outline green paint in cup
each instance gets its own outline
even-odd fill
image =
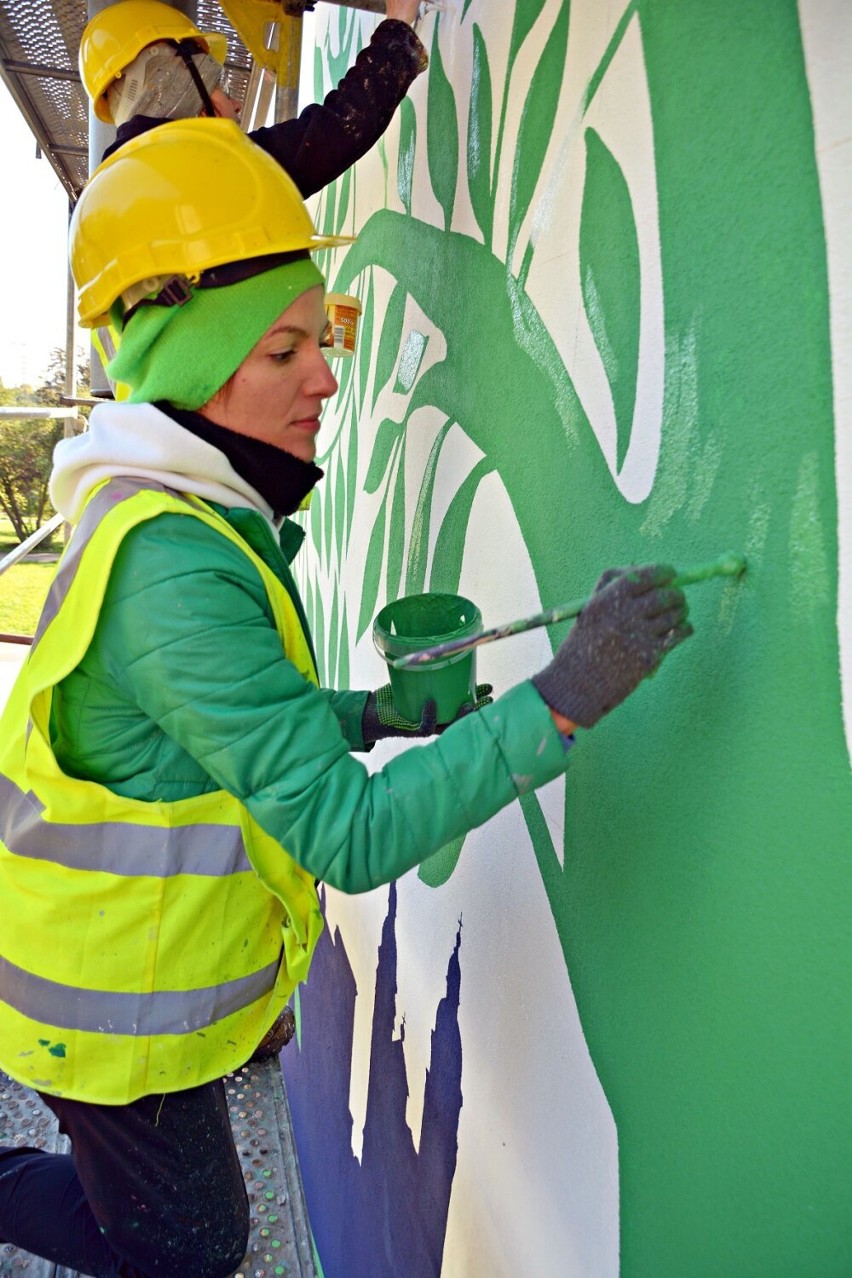
[[[483,629],[480,609],[467,598],[452,594],[428,593],[404,597],[385,606],[375,617],[373,632],[374,645],[389,667],[389,676],[395,705],[400,715],[414,722],[420,722],[426,701],[433,698],[437,704],[437,723],[448,724],[464,705],[475,702],[475,649],[403,670],[396,670],[391,663],[396,658],[446,641],[475,635]]]

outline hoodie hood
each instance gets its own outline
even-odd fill
[[[238,474],[220,450],[191,433],[151,404],[104,403],[93,408],[86,433],[56,444],[49,490],[53,506],[70,523],[76,523],[93,488],[104,480],[120,476],[153,481],[225,507],[247,507],[259,511],[274,528],[272,507]]]

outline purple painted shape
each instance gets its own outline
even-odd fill
[[[338,929],[333,939],[326,928],[317,947],[308,983],[301,992],[301,1048],[294,1042],[281,1054],[311,1224],[326,1278],[437,1278],[440,1274],[452,1183],[456,1167],[461,1093],[462,1049],[459,1029],[461,924],[448,965],[447,992],[436,1010],[418,1153],[405,1117],[408,1086],[401,1040],[393,1040],[397,993],[396,886],[390,885],[388,911],[379,948],[365,1129],[361,1162],[352,1154],[351,1137],[353,1122],[348,1106],[356,988],[348,957]]]

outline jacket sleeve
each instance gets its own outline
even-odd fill
[[[364,743],[362,727],[362,719],[369,691],[337,690],[321,688],[319,694],[325,697],[338,722],[350,749],[362,752],[369,752],[373,747]]]
[[[322,104],[309,105],[296,119],[252,131],[248,136],[275,159],[292,178],[304,197],[312,195],[339,177],[373,146],[383,134],[414,79],[429,64],[426,50],[408,23],[385,19],[376,29],[368,46],[359,53],[355,62],[336,88],[329,93]]]
[[[94,638],[105,675],[123,699],[186,750],[217,784],[240,799],[260,825],[311,873],[345,892],[363,892],[396,878],[452,840],[483,823],[511,801],[566,771],[567,755],[548,709],[530,682],[522,683],[476,713],[463,718],[426,745],[410,746],[373,774],[353,755],[327,696],[305,680],[284,653],[261,578],[239,548],[196,519],[167,514],[135,528],[124,540],[112,572]]]

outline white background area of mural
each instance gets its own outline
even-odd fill
[[[848,230],[852,216],[852,139],[848,125],[852,116],[852,82],[849,75],[849,52],[852,47],[852,6],[821,0],[799,0],[805,58],[814,117],[815,146],[822,198],[828,261],[837,474],[839,544],[838,621],[846,738],[852,760],[852,256],[848,244]]]
[[[662,55],[647,45],[642,3],[532,2],[522,40],[515,6],[451,0],[418,28],[432,60],[382,144],[360,162],[350,180],[312,202],[318,227],[366,234],[350,256],[341,250],[326,261],[330,287],[358,293],[365,307],[360,342],[319,436],[326,478],[306,522],[310,534],[299,568],[325,680],[359,689],[387,681],[366,621],[390,598],[419,589],[455,589],[479,603],[486,626],[508,621],[590,591],[597,535],[605,553],[693,562],[731,548],[749,556],[746,591],[789,591],[792,614],[811,621],[837,573],[836,631],[820,629],[820,653],[839,654],[844,706],[819,704],[838,729],[802,724],[804,753],[815,737],[852,749],[852,290],[848,48],[852,43],[852,10],[844,4],[801,0],[798,8],[827,254],[837,516],[820,492],[805,419],[778,420],[794,473],[753,464],[772,450],[772,427],[742,419],[743,452],[732,462],[732,426],[717,407],[713,377],[738,353],[706,339],[715,305],[702,290],[671,306],[672,200],[655,139],[678,137],[665,100],[652,92]],[[751,1274],[744,1238],[724,1225],[754,1170],[744,1153],[742,1182],[689,1165],[694,1130],[735,1147],[759,1102],[730,1107],[728,1136],[678,1069],[695,1049],[683,1009],[718,1030],[718,1057],[692,1066],[712,1091],[748,1044],[749,998],[784,1001],[760,967],[783,931],[812,923],[786,904],[731,902],[726,893],[755,886],[717,871],[732,813],[771,811],[773,790],[756,767],[753,803],[738,753],[727,771],[723,752],[741,727],[718,719],[740,714],[756,741],[800,725],[749,722],[750,683],[738,670],[728,699],[715,656],[756,640],[755,599],[733,584],[709,583],[690,595],[697,636],[626,709],[578,745],[566,779],[538,793],[541,825],[515,804],[432,868],[398,882],[395,921],[395,1035],[405,1061],[407,1127],[419,1147],[438,1007],[447,992],[448,962],[459,937],[462,1108],[443,1250],[443,1277],[545,1278]],[[352,1155],[365,1158],[378,957],[388,919],[388,892],[353,898],[327,893],[329,935],[341,939],[356,985],[348,1094]],[[503,691],[546,664],[553,638],[541,629],[481,649],[477,676]],[[565,485],[566,516],[527,457],[545,403],[568,456],[589,466]],[[335,82],[336,62],[369,38],[375,19],[334,13],[316,21],[324,93]],[[601,948],[612,961],[610,985],[570,926],[589,904],[602,909]],[[666,1242],[642,1186],[644,1166],[672,1187],[652,1200],[661,1220],[679,1207],[679,1177],[693,1195]],[[635,871],[620,841],[630,802],[668,849],[655,860],[652,834],[639,846]],[[598,838],[601,888],[587,887],[585,851],[565,828],[572,818]],[[801,868],[768,838],[754,864],[794,883]],[[818,867],[837,851],[822,802],[813,802]],[[480,431],[477,409],[496,403],[490,382],[505,387],[506,418]],[[668,815],[644,812],[647,776],[673,793]],[[806,939],[791,962],[801,972],[814,958],[814,986],[822,991],[819,942]],[[736,45],[732,7],[710,5],[707,21]],[[635,1020],[648,1014],[647,1040],[632,1039],[625,1015],[636,969]],[[681,752],[693,717],[697,759],[672,758],[666,714]],[[500,271],[512,303],[509,327],[491,308]],[[772,1203],[755,1201],[754,1239],[771,1236]],[[657,1150],[635,1117],[644,1107],[651,1128],[665,1111],[668,1125]],[[571,523],[572,501],[594,514],[599,493],[602,529]],[[786,1032],[784,1014],[753,1028],[763,1046]],[[714,272],[697,243],[691,267],[712,292]],[[770,558],[780,519],[790,578]],[[639,1081],[622,1085],[632,1063],[611,1053],[623,1032]],[[792,1257],[788,1270],[768,1259],[777,1278],[811,1278]],[[366,761],[375,770],[399,747],[383,742]],[[560,873],[566,885],[558,920],[552,881]],[[742,377],[773,377],[743,358]],[[667,985],[674,969],[691,974],[682,988]],[[730,497],[737,468],[755,470]],[[608,235],[623,249],[612,272]],[[752,983],[740,1009],[729,992]],[[401,238],[412,224],[435,235]],[[707,773],[702,795],[690,766]]]
[[[455,873],[436,891],[411,873],[398,883],[398,1016],[404,1019],[404,1052],[409,1084],[407,1119],[417,1144],[436,1008],[445,991],[447,960],[461,919],[462,1106],[458,1131],[458,1157],[447,1224],[443,1273],[604,1278],[618,1273],[618,1154],[614,1123],[586,1047],[567,973],[520,808],[514,808],[467,837]],[[498,477],[491,473],[478,486],[467,527],[458,591],[477,602],[488,625],[536,611],[543,605],[517,520]],[[388,903],[383,890],[353,899],[329,892],[328,927],[340,927],[357,982],[350,1103],[353,1152],[359,1157],[367,1106],[376,958]],[[359,440],[359,484],[348,560],[322,586],[327,615],[341,584],[355,616],[368,537],[388,494],[362,491],[371,448]],[[429,562],[447,509],[483,455],[465,432],[452,422],[436,470],[431,508]],[[547,662],[551,651],[546,631],[534,631],[480,651],[477,676],[503,691]],[[543,175],[538,224],[527,229],[545,242],[575,200],[566,138],[554,136],[561,152]],[[405,458],[407,509],[415,511],[422,477],[446,416],[426,406],[408,418]],[[386,191],[390,208],[401,208],[393,180],[386,182],[381,157],[376,151],[359,163],[347,229],[357,232]],[[417,379],[448,355],[444,336],[409,297],[402,328],[401,361],[414,344],[423,351]],[[548,288],[549,264],[535,283],[536,298],[564,319],[558,330],[566,348],[576,342],[583,310],[576,280]],[[441,50],[447,77],[460,76],[457,104],[464,108],[472,58],[470,25],[449,24]],[[499,370],[502,352],[493,343],[488,314],[475,297],[459,299],[459,327]],[[412,185],[412,214],[438,227],[444,221],[430,184],[425,146],[417,149]],[[351,648],[350,686],[374,686],[388,678],[368,631]],[[658,445],[660,404],[654,403],[645,451],[634,449],[625,483],[650,488]],[[379,394],[370,418],[402,420],[417,382],[402,392],[392,378]],[[648,400],[661,376],[659,295],[649,300]],[[552,783],[539,797],[561,856],[565,780]],[[647,109],[643,133],[651,210],[647,254],[659,274],[653,215],[653,170]],[[497,77],[506,58],[509,28],[484,12]],[[595,368],[589,369],[589,399],[601,396],[601,447],[611,460],[609,407]],[[452,217],[452,229],[480,236],[461,182]],[[408,94],[424,137],[429,70]],[[395,282],[379,268],[374,279],[376,312],[383,314]],[[535,42],[513,72],[521,85],[527,82],[540,54]],[[385,139],[389,174],[397,172],[399,132],[393,126]],[[399,746],[380,742],[366,764],[375,769]],[[634,48],[625,75],[642,75],[641,54]],[[420,35],[429,49],[435,17],[422,22]],[[495,226],[495,245],[505,254],[507,228]],[[330,48],[336,45],[337,19],[326,18]],[[512,177],[508,150],[500,174],[503,188]],[[323,431],[336,431],[330,405]],[[374,23],[361,18],[365,41]],[[356,428],[366,436],[371,426],[362,419]]]

